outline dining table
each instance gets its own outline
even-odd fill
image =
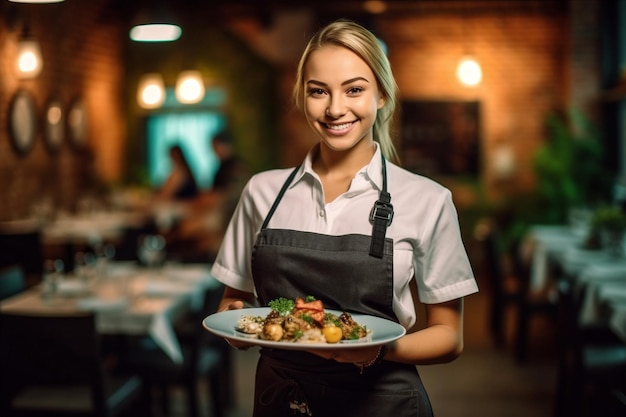
[[[569,225],[536,225],[528,232],[527,241],[531,247],[531,287],[538,289],[550,284],[552,279],[551,270],[555,267],[565,276],[579,305],[577,321],[581,326],[604,323],[626,343],[626,253],[618,253],[602,248],[590,248],[585,245],[585,237],[579,233]]]
[[[182,363],[183,357],[180,344],[175,331],[176,322],[190,312],[201,309],[206,291],[220,288],[220,284],[210,273],[211,264],[195,264],[167,263],[159,267],[144,267],[135,262],[106,262],[88,271],[80,269],[70,273],[54,272],[44,277],[42,283],[0,302],[0,312],[7,312],[31,314],[54,314],[90,311],[95,312],[97,329],[102,334],[148,336],[176,363]]]

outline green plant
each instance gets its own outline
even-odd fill
[[[577,205],[595,205],[608,200],[610,196],[612,175],[606,170],[604,156],[604,147],[598,131],[593,125],[582,113],[572,110],[564,117],[552,114],[547,120],[547,125],[549,136],[547,142],[535,152],[534,167],[537,178],[536,197],[544,203],[545,219],[549,223],[558,223],[565,222],[570,208]]]
[[[536,175],[536,185],[534,189],[521,193],[509,199],[505,215],[507,217],[504,237],[508,246],[519,241],[533,224],[565,224],[568,220],[568,215],[572,207],[583,206],[594,207],[610,201],[612,188],[613,174],[606,169],[605,152],[601,136],[590,120],[575,109],[563,114],[551,114],[546,118],[547,141],[535,151],[533,162],[533,168]]]
[[[620,233],[626,231],[626,216],[622,211],[620,207],[614,206],[601,206],[594,211],[591,222],[592,228],[598,231],[603,230]]]

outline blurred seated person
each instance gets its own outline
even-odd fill
[[[156,198],[159,201],[188,201],[197,197],[199,193],[199,189],[197,183],[185,156],[183,149],[180,145],[174,145],[169,150],[172,167],[170,174],[161,188],[157,191]]]
[[[168,240],[168,245],[178,247],[171,250],[177,252],[179,258],[183,256],[194,261],[211,261],[217,252],[223,235],[237,203],[240,193],[250,176],[249,171],[236,155],[233,140],[228,131],[224,130],[214,136],[211,142],[213,150],[219,161],[219,167],[215,174],[213,183],[210,189],[203,191],[195,198],[191,204],[189,215],[180,222]]]

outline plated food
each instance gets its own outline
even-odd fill
[[[366,336],[358,339],[342,339],[336,343],[328,343],[325,338],[316,337],[322,342],[315,342],[301,338],[294,342],[287,340],[276,341],[260,338],[257,332],[263,325],[267,317],[272,314],[273,309],[269,307],[248,307],[250,308],[229,310],[214,313],[204,318],[202,322],[204,328],[215,335],[226,339],[246,343],[253,346],[278,349],[306,351],[312,349],[352,349],[357,345],[361,347],[379,346],[396,340],[406,334],[406,329],[397,322],[380,317],[357,313],[350,313],[350,318],[368,332]],[[339,318],[344,313],[341,311],[324,309],[324,315],[331,314]],[[239,328],[243,325],[256,326],[256,330],[246,334]]]
[[[250,338],[256,338],[272,342],[303,343],[334,343],[365,340],[370,336],[371,332],[366,326],[359,323],[347,312],[336,312],[326,311],[321,300],[317,300],[312,297],[303,298],[299,297],[293,300],[282,297],[269,302],[270,312],[265,316],[242,314],[237,322],[236,330]]]

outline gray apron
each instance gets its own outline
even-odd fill
[[[266,228],[270,219],[296,173],[297,167],[283,186],[263,224],[252,254],[252,273],[260,304],[265,305],[271,300],[280,297],[294,298],[312,296],[323,301],[325,308],[372,315],[398,321],[392,309],[393,291],[393,241],[383,235],[392,217],[384,213],[382,226],[376,230],[376,207],[391,208],[390,197],[386,192],[386,169],[383,157],[383,188],[380,199],[373,208],[371,218],[374,224],[375,239],[371,236],[355,234],[334,236],[291,230]],[[385,361],[368,368],[361,375],[359,368],[349,363],[340,363],[300,351],[262,348],[256,374],[254,417],[274,417],[300,415],[312,415],[320,417],[342,417],[359,416],[432,417],[431,405],[415,366]]]

